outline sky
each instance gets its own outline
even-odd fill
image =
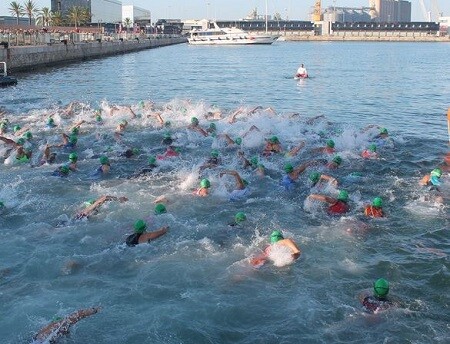
[[[261,15],[265,13],[265,6],[266,0],[122,0],[122,4],[126,5],[131,4],[151,11],[152,15],[152,21],[162,18],[191,19],[202,19],[207,17],[211,19],[223,20],[236,19],[242,19],[247,15],[256,7]],[[278,11],[283,19],[300,20],[309,20],[309,14],[316,0],[267,0],[268,8],[268,14],[272,15]],[[322,9],[329,6],[346,7],[368,7],[369,0],[322,0]],[[431,10],[431,2],[437,2],[440,11],[445,16],[450,16],[450,0],[424,0],[427,10]],[[424,21],[420,5],[418,0],[409,0],[412,4],[412,21]],[[11,0],[0,0],[0,16],[7,16],[11,15],[8,10]],[[33,0],[38,8],[46,7],[50,7],[50,0]],[[26,0],[15,0],[23,4]]]

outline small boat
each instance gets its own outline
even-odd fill
[[[271,44],[278,39],[279,36],[266,34],[256,34],[250,33],[235,27],[229,28],[220,28],[216,22],[207,22],[207,28],[197,29],[190,30],[190,36],[188,39],[189,44],[196,45],[238,45],[261,44]]]
[[[0,62],[0,66],[1,64],[3,67],[3,72],[4,73],[0,74],[0,87],[5,87],[15,85],[17,84],[17,79],[13,77],[7,75],[7,69],[6,62]]]

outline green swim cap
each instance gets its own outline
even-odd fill
[[[268,140],[272,143],[279,143],[279,140],[277,136],[273,136]]]
[[[126,126],[128,124],[127,120],[121,120],[119,124],[122,125]]]
[[[16,125],[13,127],[13,131],[16,132],[20,130],[22,128],[18,125]]]
[[[78,156],[77,153],[73,152],[74,153],[70,153],[69,156],[69,160],[73,162],[76,162],[78,160]]]
[[[7,127],[7,123],[5,122],[1,122],[0,124],[0,128],[5,129]]]
[[[280,240],[284,239],[284,238],[281,232],[277,230],[276,230],[272,232],[270,236],[270,240],[272,244],[278,242]]]
[[[252,165],[253,166],[257,166],[258,164],[258,158],[257,156],[253,156],[250,160],[250,162]]]
[[[100,160],[100,162],[102,165],[107,164],[109,164],[109,160],[108,157],[104,156],[101,156],[99,160]]]
[[[18,145],[23,146],[25,143],[25,139],[23,138],[19,138],[16,142]]]
[[[134,225],[134,232],[139,234],[145,232],[147,226],[145,222],[144,221],[140,219],[141,220],[137,220]]]
[[[175,147],[174,151],[178,153],[181,153],[181,148],[177,147]]]
[[[133,148],[132,151],[133,155],[138,155],[140,152],[141,151],[137,148]]]
[[[320,178],[320,173],[316,172],[312,172],[309,176],[309,178],[314,184],[318,182]]]
[[[340,193],[339,194],[337,198],[340,201],[347,202],[348,200],[348,192],[346,190],[342,190],[338,192]]]
[[[97,199],[91,198],[93,199],[90,199],[84,202],[84,204],[88,206],[94,204],[96,200]]]
[[[97,114],[95,118],[96,121],[98,122],[102,122],[103,120],[101,116],[102,115]]]
[[[380,134],[388,134],[388,130],[385,128],[381,128],[380,130]]]
[[[65,175],[68,174],[70,170],[68,166],[66,165],[62,165],[60,168],[60,172]]]
[[[78,127],[74,127],[73,129],[72,127],[71,133],[77,135],[79,132],[79,128]]]
[[[169,133],[164,133],[163,138],[166,139],[171,139],[171,134]]]
[[[434,176],[440,178],[442,175],[442,170],[440,168],[436,168],[432,170],[430,174],[432,176]]]
[[[375,144],[371,144],[368,146],[368,150],[372,152],[376,152],[377,148]]]
[[[212,130],[216,130],[217,128],[216,129],[216,124],[214,123],[210,123],[209,129],[210,128]]]
[[[340,165],[342,162],[342,158],[339,156],[335,156],[332,160],[332,162],[337,163],[335,164]]]
[[[210,188],[210,184],[211,185],[209,180],[207,179],[202,179],[200,183],[200,186],[203,188]]]
[[[47,121],[47,124],[50,125],[54,124],[54,119],[51,117],[49,117]]]
[[[332,139],[328,139],[326,142],[326,146],[330,148],[334,148],[335,147],[335,143]]]
[[[5,206],[3,202],[1,200],[0,202],[0,208],[3,208]]]
[[[250,183],[245,179],[242,179],[242,181],[244,185],[245,186],[246,186]]]
[[[379,197],[377,197],[373,199],[372,205],[375,207],[381,208],[382,206],[382,199]]]
[[[156,164],[156,160],[155,156],[150,156],[148,159],[148,164],[151,165]]]
[[[389,290],[389,282],[386,280],[382,278],[381,278],[374,282],[374,292],[377,297],[384,297],[388,294]]]
[[[142,108],[143,108],[145,104],[143,100],[141,100],[138,105]]]
[[[69,143],[74,144],[76,144],[78,140],[77,136],[75,135],[70,135],[69,139]]]
[[[239,137],[235,139],[235,143],[238,145],[241,145],[242,143],[242,138]]]
[[[165,127],[170,127],[171,126],[171,122],[170,121],[166,121],[164,124]]]
[[[258,166],[258,169],[265,169],[265,166],[262,164],[258,164],[257,168]]]
[[[235,218],[235,222],[238,223],[242,222],[246,220],[246,216],[244,212],[238,212],[237,214],[236,212]]]
[[[284,165],[284,170],[286,173],[290,173],[294,171],[294,169],[292,165],[293,164],[288,163]]]
[[[199,120],[195,117],[192,117],[191,120],[191,124],[198,125],[199,124]]]
[[[212,150],[210,155],[212,156],[210,157],[217,158],[218,158],[219,154],[218,150],[214,149],[215,150]]]
[[[155,206],[155,214],[162,214],[167,212],[165,205],[161,203],[160,203]]]

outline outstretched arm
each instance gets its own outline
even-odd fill
[[[7,144],[11,144],[15,146],[17,146],[16,142],[14,140],[1,136],[0,135],[0,140]]]
[[[232,176],[235,178],[237,186],[238,189],[241,190],[245,189],[245,185],[242,179],[238,173],[237,171],[233,170],[224,170],[226,171],[222,171],[219,175],[221,177],[225,174],[227,174]]]
[[[143,233],[139,238],[139,243],[145,243],[151,240],[153,240],[167,233],[169,226],[166,226],[162,227],[156,231],[150,232],[146,233],[148,232]]]
[[[312,199],[333,204],[337,202],[337,200],[331,197],[323,195],[315,194],[311,194],[307,197]]]

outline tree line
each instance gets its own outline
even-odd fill
[[[19,23],[19,17],[28,17],[29,21],[29,25],[32,25],[32,20],[36,18],[36,24],[44,27],[53,26],[60,26],[73,25],[76,27],[91,23],[91,14],[89,8],[85,7],[75,6],[71,7],[65,15],[58,11],[57,12],[51,11],[48,7],[44,7],[41,9],[37,8],[36,4],[31,0],[27,0],[22,4],[16,1],[12,1],[10,4],[9,10],[12,15],[16,17],[17,26]]]

